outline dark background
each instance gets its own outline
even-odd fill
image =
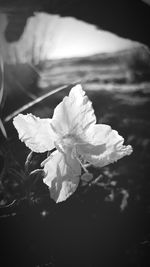
[[[30,198],[25,197],[25,185],[31,185],[29,181],[24,181],[24,162],[29,151],[19,140],[11,121],[5,125],[8,135],[8,141],[0,134],[0,161],[1,165],[0,196],[0,227],[1,235],[0,239],[1,247],[0,266],[5,267],[95,267],[145,267],[150,266],[150,184],[149,176],[150,148],[150,66],[149,56],[142,48],[132,51],[125,51],[111,55],[101,55],[84,59],[71,59],[52,62],[46,62],[46,66],[43,70],[43,78],[51,90],[64,84],[71,84],[72,80],[81,80],[92,102],[99,123],[105,123],[110,125],[120,133],[125,139],[127,144],[131,144],[134,150],[133,154],[108,167],[102,169],[101,172],[106,181],[110,178],[118,183],[114,190],[115,197],[113,201],[105,201],[110,192],[99,185],[92,186],[87,190],[83,187],[79,188],[73,196],[63,203],[55,204],[50,198],[48,190],[41,181],[32,188]],[[103,1],[79,1],[75,0],[69,1],[0,1],[1,10],[9,14],[9,23],[5,33],[8,42],[16,41],[21,35],[27,18],[32,15],[34,11],[43,11],[64,16],[70,15],[95,24],[101,28],[131,39],[139,41],[150,46],[149,37],[150,15],[149,6],[140,1],[107,0]],[[25,112],[31,112],[40,117],[47,117],[51,116],[55,107],[69,91],[70,86],[63,91],[52,96]],[[10,83],[13,97],[6,100],[3,112],[4,117],[30,100],[27,95],[15,89],[16,85]],[[119,193],[120,187],[128,191],[129,197],[127,205],[122,212],[120,208],[123,195]],[[33,90],[37,97],[42,94],[38,90],[35,79],[29,89]],[[9,205],[15,200],[17,200],[14,205]]]

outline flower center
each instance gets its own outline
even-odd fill
[[[76,145],[76,139],[73,135],[69,134],[67,134],[65,135],[60,137],[54,142],[55,146],[60,152],[64,153],[66,149],[67,150],[73,150],[74,148],[75,143]]]
[[[62,146],[69,147],[73,147],[76,142],[76,138],[72,135],[70,134],[66,134],[68,135],[64,135],[61,140],[61,142]]]

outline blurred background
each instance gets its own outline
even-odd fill
[[[0,218],[2,255],[0,259],[2,266],[29,267],[63,266],[76,267],[122,266],[143,267],[150,265],[150,186],[149,173],[150,151],[150,40],[149,36],[150,16],[150,1],[128,1],[118,0],[112,1],[46,0],[15,1],[1,0],[0,6],[0,131]],[[87,186],[85,180],[74,195],[65,202],[56,205],[50,198],[48,190],[43,184],[41,180],[34,184],[34,179],[29,179],[24,167],[25,160],[30,151],[18,140],[17,133],[12,124],[12,118],[21,112],[25,114],[30,112],[39,117],[51,117],[55,107],[69,91],[72,85],[80,82],[92,102],[97,118],[97,122],[111,125],[115,129],[125,138],[125,144],[131,144],[134,151],[132,155],[121,160],[100,170],[93,170],[95,176],[101,174],[103,183],[97,183]],[[34,155],[33,165],[37,166],[45,155]]]

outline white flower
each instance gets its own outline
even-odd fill
[[[19,134],[19,137],[32,151],[41,153],[52,150],[53,148],[57,148],[41,165],[44,167],[45,175],[44,181],[48,186],[50,190],[51,196],[56,202],[60,202],[66,200],[76,189],[79,183],[81,172],[81,163],[80,161],[81,157],[95,166],[102,167],[114,162],[123,157],[132,153],[132,148],[130,145],[126,146],[123,145],[124,141],[123,137],[120,136],[117,131],[112,130],[110,126],[103,124],[96,124],[96,119],[92,105],[85,93],[82,89],[81,85],[76,85],[70,91],[69,96],[65,97],[61,103],[55,108],[52,119],[40,119],[31,114],[24,115],[20,114],[16,117],[15,117],[13,122]]]

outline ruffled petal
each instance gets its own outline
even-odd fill
[[[52,121],[52,125],[56,132],[57,132],[62,135],[68,135],[66,134],[74,135],[78,136],[78,138],[83,135],[86,129],[91,125],[96,123],[96,119],[92,105],[85,93],[82,89],[81,85],[75,85],[71,90],[69,94],[69,96],[65,97],[61,103],[55,108]]]
[[[51,198],[56,202],[60,202],[65,201],[68,197],[74,193],[79,183],[79,177],[81,174],[81,168],[79,162],[74,158],[72,156],[70,151],[69,150],[67,154],[64,154],[58,151],[54,151],[51,155],[46,161],[42,163],[42,167],[44,164],[44,169],[46,176],[43,181],[49,187],[50,191]]]
[[[112,130],[110,126],[105,124],[94,124],[96,125],[92,125],[86,130],[85,134],[86,142],[92,145],[96,146],[100,145],[105,144],[108,137]]]
[[[101,167],[105,166],[118,160],[127,155],[131,154],[133,150],[131,146],[130,145],[126,146],[123,145],[124,141],[124,138],[118,134],[118,132],[114,130],[112,130],[110,126],[104,125],[100,124],[102,125],[95,125],[92,133],[92,129],[90,129],[91,133],[90,132],[91,136],[89,134],[89,143],[88,143],[84,145],[78,145],[77,147],[78,153],[82,155],[86,161],[87,161],[94,165],[94,166]]]
[[[33,151],[39,153],[45,152],[50,150],[54,148],[54,144],[55,134],[52,129],[51,126],[51,119],[41,119],[31,114],[24,115],[20,114],[14,118],[13,123],[18,132],[20,140],[25,143],[27,147],[28,147]]]

